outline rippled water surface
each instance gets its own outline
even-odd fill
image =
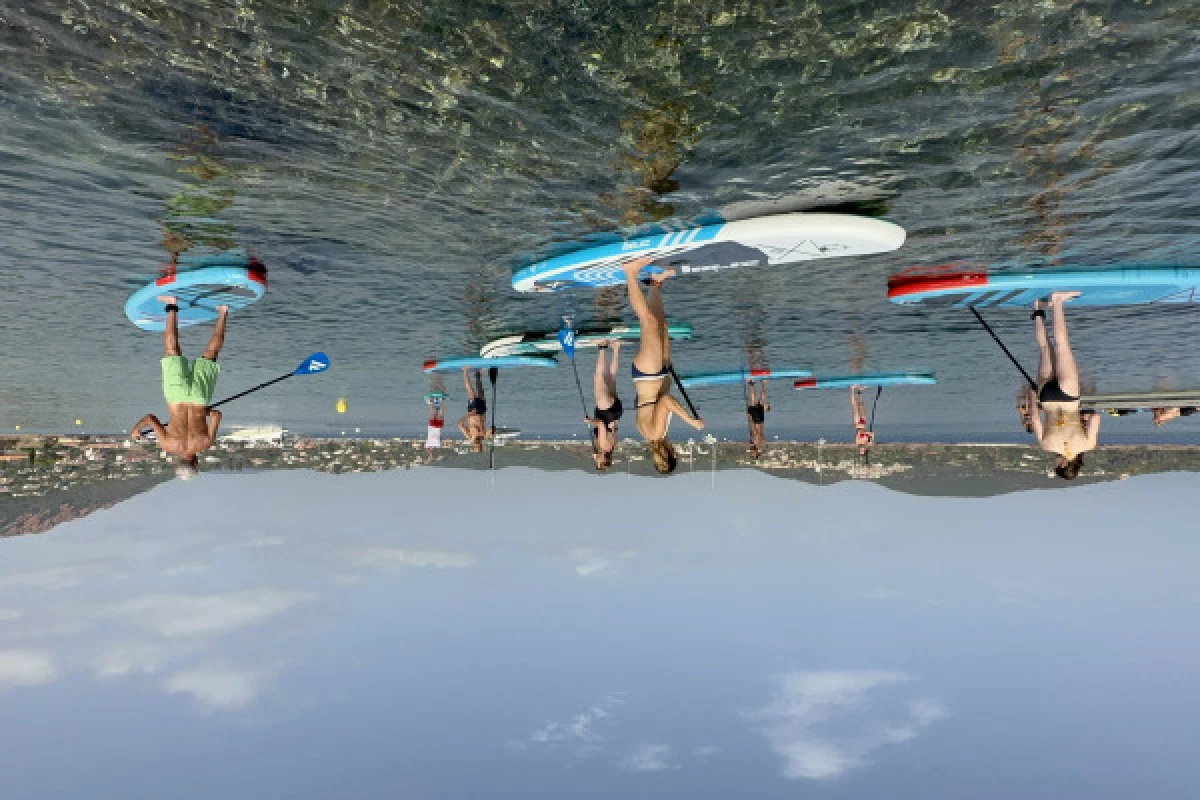
[[[271,286],[265,301],[231,319],[220,395],[274,376],[317,348],[333,355],[334,371],[231,406],[230,421],[276,421],[298,430],[415,432],[424,424],[422,359],[471,352],[494,334],[554,326],[565,312],[581,323],[630,317],[620,293],[520,297],[508,287],[514,268],[573,239],[658,222],[832,206],[887,217],[908,229],[908,243],[896,254],[683,280],[667,287],[667,310],[699,331],[675,356],[681,370],[738,366],[752,347],[778,366],[808,365],[818,370],[936,368],[939,387],[886,392],[879,412],[881,436],[985,438],[1018,433],[1012,402],[1018,379],[988,338],[963,313],[891,307],[884,300],[886,275],[905,267],[959,261],[996,265],[1192,263],[1197,259],[1200,159],[1200,4],[1192,2],[808,3],[424,2],[306,3],[0,3],[0,261],[8,286],[0,296],[0,426],[58,430],[81,418],[89,430],[119,430],[158,405],[160,340],[129,325],[122,302],[175,254],[238,245],[269,266]],[[1071,317],[1073,342],[1088,380],[1102,391],[1200,384],[1195,307],[1080,310]],[[578,411],[569,369],[504,375],[497,404],[502,422],[545,434],[575,430]],[[772,433],[847,434],[845,397],[802,397],[779,385]],[[716,427],[741,428],[739,391],[696,396]],[[995,311],[996,326],[1027,363],[1035,354],[1024,313]],[[1122,419],[1106,431],[1152,437],[1149,423]],[[1195,438],[1197,423],[1184,419],[1171,435]],[[206,333],[185,332],[185,349],[198,350]]]

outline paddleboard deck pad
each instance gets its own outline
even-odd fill
[[[156,281],[134,292],[126,302],[125,313],[133,324],[145,331],[164,331],[166,322],[165,304],[157,298],[163,296],[174,296],[179,309],[177,320],[180,327],[215,321],[218,315],[217,306],[226,305],[232,310],[244,308],[260,299],[268,288],[266,270],[260,262],[250,258],[231,258],[236,264],[212,265],[186,271],[168,270]]]
[[[465,356],[446,359],[433,359],[425,361],[423,368],[425,373],[450,372],[466,368],[473,369],[531,367],[557,367],[557,361],[553,356],[525,355],[514,355],[492,358],[486,358],[479,356]]]
[[[1069,302],[1069,307],[1200,302],[1200,267],[1136,266],[1051,268],[1020,271],[998,271],[951,266],[908,270],[889,278],[888,299],[895,303],[962,308],[1015,307],[1030,308],[1036,300],[1047,298],[1053,291],[1078,291],[1082,294]]]
[[[765,267],[826,258],[869,255],[897,250],[904,242],[906,233],[900,226],[883,220],[844,214],[788,213],[730,222],[687,227],[624,239],[616,242],[582,249],[531,264],[513,274],[512,287],[520,292],[551,292],[574,288],[601,288],[625,283],[622,266],[635,258],[654,257],[654,261],[641,270],[640,277],[647,278],[672,268],[683,275],[746,267]]]
[[[1083,406],[1101,410],[1114,409],[1143,409],[1200,406],[1200,389],[1169,389],[1150,391],[1081,395],[1080,401]]]
[[[934,372],[913,371],[915,372],[890,372],[868,373],[853,375],[819,377],[815,376],[795,381],[794,389],[843,389],[857,385],[868,386],[931,385],[936,384],[936,377]]]
[[[556,331],[533,331],[500,337],[489,342],[481,348],[480,355],[485,358],[511,355],[554,354],[563,351]],[[635,341],[640,338],[640,324],[626,325],[596,326],[576,330],[575,348],[596,347],[603,342],[612,340]],[[687,323],[668,323],[668,335],[673,340],[686,340],[693,336],[693,327]]]
[[[810,369],[767,369],[752,369],[732,370],[698,373],[681,376],[680,381],[685,388],[691,388],[738,384],[752,380],[807,378],[813,374]]]

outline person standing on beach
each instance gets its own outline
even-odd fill
[[[195,477],[198,467],[198,454],[211,447],[216,438],[222,416],[220,412],[210,408],[220,368],[217,359],[223,345],[229,306],[217,306],[218,315],[212,336],[202,355],[190,363],[181,351],[178,336],[178,307],[173,296],[159,298],[166,304],[167,319],[164,331],[164,356],[161,361],[164,394],[169,416],[165,426],[152,412],[142,418],[132,427],[131,438],[136,441],[142,438],[142,429],[148,425],[156,434],[158,447],[163,451],[178,456],[176,475],[185,480]]]

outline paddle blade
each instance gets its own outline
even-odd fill
[[[574,330],[564,327],[558,331],[558,339],[564,352],[570,359],[574,360],[576,335]]]
[[[488,370],[488,377],[491,384],[495,386],[497,380],[498,374],[498,367],[490,367]]]
[[[305,361],[300,364],[292,374],[295,375],[306,375],[313,374],[325,371],[331,366],[331,362],[328,356],[323,352],[318,352],[309,356]]]

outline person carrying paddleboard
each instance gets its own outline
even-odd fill
[[[638,278],[641,269],[653,261],[653,256],[630,261],[623,267],[631,306],[640,323],[639,349],[630,366],[635,389],[635,417],[637,429],[648,442],[656,471],[669,475],[677,466],[676,451],[666,436],[670,415],[675,413],[697,430],[704,429],[704,422],[690,414],[670,392],[672,378],[670,372],[671,341],[667,333],[666,315],[661,293],[661,284],[675,272],[668,270],[650,281],[649,299],[643,291]]]
[[[875,436],[873,431],[869,430],[864,395],[866,386],[856,384],[850,388],[850,396],[855,432],[855,442],[859,456],[865,464],[869,459],[870,448],[875,444]]]
[[[167,319],[164,329],[164,356],[161,361],[164,394],[169,414],[165,427],[154,414],[147,414],[134,425],[130,437],[136,441],[142,437],[142,428],[148,424],[156,433],[158,446],[162,451],[178,456],[176,475],[185,480],[195,477],[198,467],[198,454],[212,446],[222,417],[221,412],[209,408],[220,371],[217,359],[223,344],[229,306],[217,306],[218,315],[213,333],[203,355],[190,364],[181,351],[178,338],[178,308],[172,295],[159,298],[166,304]]]
[[[753,458],[757,460],[765,449],[766,445],[765,436],[765,413],[772,408],[767,402],[767,381],[764,379],[759,382],[757,391],[753,379],[748,382],[747,406],[746,411],[748,419],[750,432],[750,452]]]
[[[620,349],[620,340],[598,344],[598,354],[593,379],[595,402],[593,417],[584,416],[584,420],[592,429],[593,457],[597,471],[605,471],[612,467],[614,451],[617,445],[617,433],[618,423],[623,413],[623,406],[617,393],[616,380]],[[607,354],[611,348],[612,354],[610,362]]]
[[[481,370],[477,368],[474,372],[474,385],[471,379],[470,368],[464,367],[462,372],[468,397],[467,412],[458,422],[458,427],[466,440],[470,441],[474,452],[482,452],[485,440],[491,438],[492,434],[486,423],[487,406],[485,392],[483,387]]]
[[[1077,296],[1080,292],[1055,292],[1050,295],[1049,306],[1054,313],[1052,347],[1046,335],[1046,313],[1040,301],[1035,302],[1031,317],[1034,322],[1035,336],[1040,352],[1036,401],[1040,411],[1031,415],[1033,430],[1042,449],[1056,454],[1055,474],[1068,481],[1077,477],[1083,464],[1083,453],[1096,449],[1100,425],[1100,415],[1093,412],[1081,412],[1079,373],[1070,344],[1063,307],[1065,302]]]

